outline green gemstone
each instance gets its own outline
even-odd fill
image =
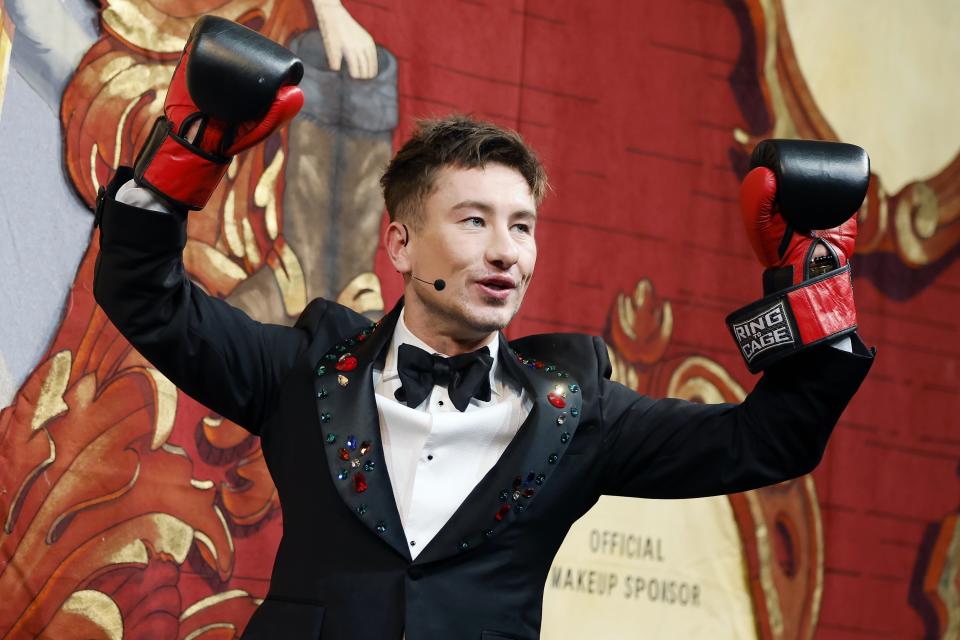
[[[321,399],[326,398],[329,394],[326,388],[322,387],[320,387],[317,392],[317,398]]]
[[[489,538],[493,536],[495,532],[491,529],[489,529],[483,532],[484,537]]]
[[[557,375],[558,378],[567,378],[569,377],[569,373],[565,372],[558,372]]]
[[[341,469],[337,476],[339,480],[346,480],[349,476],[349,469]]]
[[[579,392],[579,385],[575,383],[570,383],[569,388],[572,393],[576,393]]]
[[[325,375],[326,371],[326,367],[322,365],[319,365],[316,370],[316,374],[317,376],[321,376]]]
[[[499,495],[499,499],[502,501],[506,501],[509,497],[510,495],[509,491],[505,490],[502,490]]]
[[[332,415],[328,412],[325,412],[321,414],[320,418],[323,423],[328,423],[332,419]]]
[[[364,465],[364,471],[368,472],[372,472],[373,471],[375,467],[375,463],[372,461],[367,461]]]
[[[576,407],[571,407],[570,412],[571,416],[576,417],[579,415],[579,409]]]
[[[345,343],[347,347],[351,347],[356,345],[356,340],[352,338],[350,338],[345,341]]]
[[[338,355],[331,353],[329,353],[324,355],[324,359],[328,361],[334,361],[338,359]]]
[[[368,506],[365,504],[360,504],[357,508],[357,513],[362,516],[366,514],[368,510]]]
[[[380,534],[385,533],[387,529],[386,525],[383,521],[379,521],[376,525],[376,529]]]
[[[338,345],[335,347],[335,351],[340,354],[341,354],[345,353],[347,349],[344,345]]]
[[[545,475],[541,473],[537,475],[536,480],[535,480],[537,485],[543,485],[543,484],[545,480]]]
[[[335,443],[337,439],[337,435],[334,433],[328,433],[326,436],[326,442],[329,444],[333,444]]]
[[[519,512],[523,512],[525,509],[526,508],[524,504],[521,503],[516,505],[516,510]]]
[[[558,461],[559,457],[557,454],[553,453],[549,455],[547,460],[549,464],[554,464]]]
[[[561,434],[560,439],[561,443],[565,443],[564,444],[568,442],[570,438],[570,434],[566,432],[565,432]]]
[[[458,547],[460,551],[464,551],[468,550],[470,546],[468,542],[466,541],[461,541],[458,546]]]
[[[548,365],[545,369],[546,372],[551,373],[556,371],[557,367],[553,365]]]

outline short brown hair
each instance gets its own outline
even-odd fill
[[[536,155],[525,143],[517,132],[463,115],[452,115],[443,118],[419,120],[412,136],[393,157],[380,181],[390,220],[405,220],[415,227],[421,223],[421,206],[423,199],[433,187],[437,171],[446,166],[470,169],[484,166],[488,163],[498,163],[517,170],[525,179],[538,206],[543,200],[547,187],[547,177],[543,167]]]

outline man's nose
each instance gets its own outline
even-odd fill
[[[519,258],[519,251],[517,245],[508,228],[497,228],[494,232],[492,237],[488,245],[486,255],[488,262],[495,265],[500,268],[505,269],[509,268],[515,264]]]

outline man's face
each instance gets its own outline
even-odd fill
[[[446,167],[438,171],[433,190],[424,198],[422,224],[419,230],[411,229],[407,251],[412,274],[430,282],[440,278],[446,282],[446,287],[438,293],[432,285],[411,280],[406,287],[407,305],[420,305],[439,330],[458,338],[479,337],[504,328],[518,311],[534,270],[537,251],[534,235],[536,204],[526,181],[519,172],[504,165],[491,163],[482,168],[467,169]]]

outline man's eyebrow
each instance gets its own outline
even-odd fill
[[[466,200],[458,203],[451,207],[451,211],[463,209],[473,209],[489,214],[493,213],[493,206],[486,202],[473,200]],[[537,215],[535,211],[524,209],[513,211],[511,215],[515,216],[519,215],[536,219]]]
[[[493,207],[489,204],[481,201],[471,200],[466,200],[458,203],[451,207],[452,211],[463,209],[476,209],[488,214],[493,212]]]

